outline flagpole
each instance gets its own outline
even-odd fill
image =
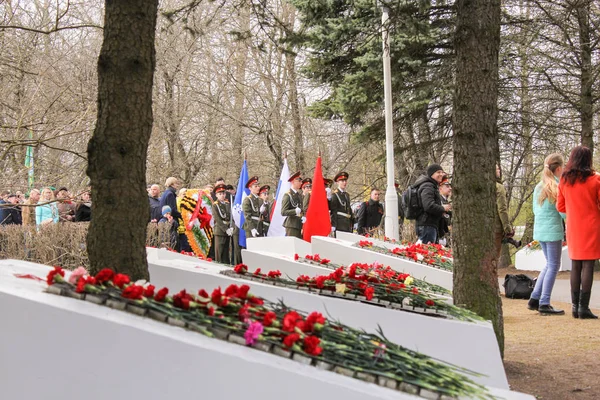
[[[380,0],[377,1],[382,10],[382,25],[383,59],[385,111],[386,152],[386,163],[387,187],[385,197],[385,236],[392,239],[399,240],[398,207],[398,199],[394,184],[394,153],[393,136],[392,105],[391,72],[390,50],[389,27],[389,8]]]

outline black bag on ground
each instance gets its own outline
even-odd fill
[[[507,274],[503,285],[505,289],[505,295],[507,298],[520,299],[529,299],[534,289],[535,285],[535,280],[524,274]]]

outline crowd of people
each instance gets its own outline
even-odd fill
[[[573,149],[566,167],[562,155],[555,153],[546,157],[541,181],[535,188],[533,195],[533,212],[535,216],[533,239],[539,242],[547,262],[540,274],[527,307],[544,315],[563,315],[564,311],[550,306],[550,298],[560,263],[565,232],[572,265],[571,273],[572,313],[574,318],[591,319],[598,318],[589,309],[595,260],[600,259],[600,193],[600,175],[593,169],[591,152],[587,147],[579,146]],[[414,219],[418,242],[450,245],[452,225],[452,186],[448,176],[440,164],[431,164],[404,193],[398,192],[398,219],[401,226],[406,218]],[[42,226],[48,224],[91,221],[91,193],[89,189],[74,195],[66,188],[46,187],[40,190],[32,189],[27,196],[20,192],[11,193],[7,191],[0,192],[0,225]],[[354,209],[347,188],[350,174],[341,170],[333,179],[324,179],[324,183],[333,237],[338,232],[356,232],[362,235],[371,235],[375,230],[383,228],[384,204],[380,203],[381,190],[371,188],[369,199]],[[212,196],[211,215],[214,236],[210,256],[223,263],[234,264],[241,262],[240,229],[234,222],[232,210],[236,189],[219,177],[213,185],[206,185],[204,190]],[[187,191],[175,177],[168,177],[163,192],[157,183],[147,186],[150,212],[149,223],[170,223],[171,241],[177,251],[192,251],[187,241],[180,208],[181,201]],[[273,202],[268,185],[260,185],[258,177],[253,176],[244,184],[250,193],[241,204],[244,217],[243,230],[247,238],[267,236],[271,221]],[[281,210],[286,235],[301,238],[312,191],[312,179],[306,178],[298,171],[289,177],[290,190],[283,195]],[[497,228],[503,242],[520,248],[522,242],[514,240],[515,231],[510,223],[505,189],[500,181],[501,171],[497,165]],[[406,200],[410,190],[416,195],[417,201]]]
[[[19,191],[12,193],[5,190],[0,193],[0,226],[14,225],[35,226],[39,227],[49,224],[69,222],[87,222],[91,220],[91,192],[89,188],[82,192],[74,195],[65,187],[57,189],[53,187],[45,187],[40,190],[34,188],[26,195]]]

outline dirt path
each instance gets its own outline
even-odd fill
[[[544,317],[526,308],[527,300],[514,300],[503,298],[505,338],[505,367],[511,389],[533,395],[542,400],[585,400],[600,399],[600,320],[583,320],[573,319],[570,314],[570,304],[553,302],[554,307],[568,311],[565,316]],[[597,315],[600,310],[593,310]]]

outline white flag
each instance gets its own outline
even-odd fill
[[[287,159],[284,159],[284,163],[277,188],[275,199],[275,201],[271,209],[271,220],[267,236],[271,237],[280,236],[285,236],[285,229],[283,225],[285,217],[281,215],[281,206],[283,195],[289,191],[291,187],[291,183],[288,181],[290,176]]]

